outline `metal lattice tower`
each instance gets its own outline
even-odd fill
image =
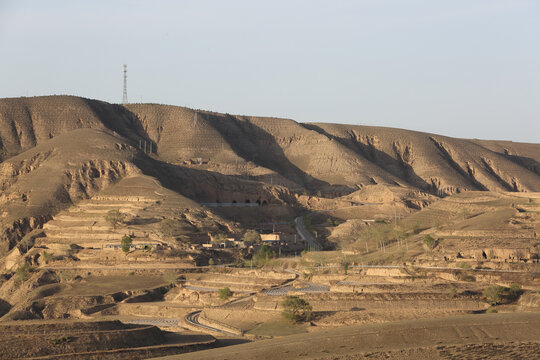
[[[127,66],[125,63],[123,66],[123,98],[122,102],[123,104],[127,104],[128,103],[127,90]]]

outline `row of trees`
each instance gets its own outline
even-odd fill
[[[379,250],[385,252],[388,245],[395,243],[398,248],[404,247],[408,249],[408,242],[410,237],[419,233],[422,230],[418,224],[408,229],[402,228],[394,224],[387,224],[383,222],[366,228],[362,227],[357,228],[354,234],[355,242],[354,247],[366,253],[376,250]],[[423,242],[430,250],[436,247],[438,241],[428,234],[423,237]]]

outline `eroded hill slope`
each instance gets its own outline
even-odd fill
[[[43,97],[0,100],[0,144],[5,157],[32,147],[51,138],[78,128],[94,128],[122,135],[136,148],[145,143],[162,160],[171,164],[199,163],[196,168],[284,185],[290,188],[304,188],[314,192],[318,190],[335,195],[342,195],[364,185],[376,183],[409,186],[438,195],[446,195],[465,190],[540,191],[540,145],[497,141],[464,140],[405,130],[377,127],[328,124],[302,124],[285,119],[238,116],[193,110],[181,107],[150,104],[137,104],[121,106],[98,101],[66,96]]]

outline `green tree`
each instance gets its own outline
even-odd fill
[[[114,210],[109,210],[105,216],[105,219],[113,228],[115,231],[117,226],[125,221],[126,216],[127,215],[123,213],[116,209]]]
[[[305,300],[299,297],[295,296],[289,296],[288,294],[282,302],[283,309],[282,314],[283,318],[293,323],[296,323],[302,321],[309,321],[312,311],[312,306]]]
[[[508,295],[510,300],[513,301],[517,299],[518,299],[522,292],[522,287],[520,284],[514,283],[510,285],[510,286],[508,289]]]
[[[348,262],[344,262],[343,265],[344,270],[344,274],[347,275],[348,273],[349,264]]]
[[[16,279],[20,282],[22,282],[26,280],[29,274],[29,273],[32,269],[31,265],[27,262],[20,266],[16,269]]]
[[[271,248],[271,247],[265,244],[266,245],[262,245],[260,249],[253,256],[253,261],[254,261],[256,265],[261,266],[265,265],[268,261],[275,257],[275,252]]]
[[[218,291],[220,299],[225,300],[229,299],[232,295],[232,292],[229,287],[225,287],[218,290]]]
[[[130,250],[131,249],[132,241],[131,237],[127,235],[124,235],[121,240],[121,245],[122,251],[123,251],[127,254]]]
[[[501,297],[505,289],[504,287],[495,285],[490,285],[492,286],[489,286],[484,289],[483,294],[486,299],[490,304],[495,305],[501,300]]]
[[[242,239],[243,241],[255,243],[260,243],[261,241],[261,237],[259,233],[255,230],[247,230],[243,236]]]

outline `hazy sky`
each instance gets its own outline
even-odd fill
[[[130,102],[150,102],[180,105],[228,113],[284,117],[303,122],[334,122],[397,127],[468,138],[505,139],[540,143],[540,0],[264,0],[180,0],[176,1],[64,0],[0,0],[0,97],[70,94],[119,103],[122,99],[122,64],[128,64],[128,95]]]

